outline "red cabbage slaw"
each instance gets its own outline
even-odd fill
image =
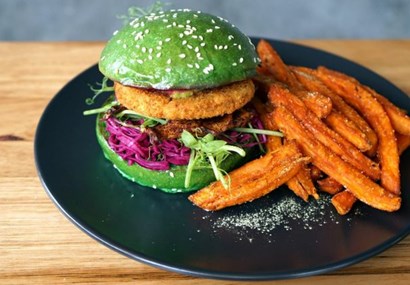
[[[142,130],[144,129],[139,127],[143,124],[144,120],[132,121],[123,122],[111,114],[105,119],[106,123],[106,130],[109,135],[107,140],[110,147],[116,153],[130,165],[135,163],[145,168],[152,170],[168,170],[171,165],[188,165],[190,156],[191,149],[185,146],[183,143],[176,139],[159,140],[149,132]],[[266,135],[258,134],[256,140],[253,134],[239,132],[233,130],[229,130],[217,136],[225,141],[229,144],[235,145],[244,148],[249,148],[259,144],[265,143],[267,139]],[[263,125],[260,119],[255,115],[250,122],[251,128],[259,129],[263,129]]]

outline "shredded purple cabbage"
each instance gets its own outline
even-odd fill
[[[168,170],[171,164],[176,165],[188,165],[191,150],[176,139],[171,139],[159,141],[147,132],[140,131],[139,126],[143,123],[143,119],[137,122],[128,122],[125,124],[113,116],[109,116],[106,120],[106,129],[109,134],[108,141],[109,146],[123,159],[130,165],[136,163],[145,168],[153,170]],[[249,148],[259,144],[255,140],[254,135],[247,133],[243,133],[230,130],[217,137],[224,140],[228,143],[245,148]],[[253,128],[260,129],[264,129],[261,120],[255,115],[250,122]],[[259,143],[266,143],[266,135],[258,135]],[[131,126],[127,124],[136,124]]]
[[[111,116],[106,121],[106,129],[109,134],[108,143],[113,150],[130,165],[136,163],[143,167],[154,170],[166,170],[170,168],[170,164],[179,165],[185,165],[189,163],[190,149],[175,139],[171,139],[162,141],[155,140],[146,132],[142,132],[137,128],[123,125],[119,120]]]

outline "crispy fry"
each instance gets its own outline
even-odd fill
[[[312,181],[316,181],[322,178],[323,177],[323,173],[322,172],[319,168],[314,165],[310,165],[310,173]]]
[[[326,124],[332,129],[343,137],[355,146],[361,151],[364,152],[369,150],[373,147],[367,136],[350,120],[338,111],[334,110],[325,118]]]
[[[307,108],[308,108],[319,118],[325,118],[331,113],[332,109],[332,102],[330,98],[321,94],[321,93],[315,91],[297,90],[294,91],[292,90],[295,95],[303,101]]]
[[[315,199],[319,199],[319,195],[317,193],[316,188],[314,185],[310,175],[310,169],[305,165],[304,165],[295,176],[290,179],[287,183],[287,185],[293,192],[304,200],[307,201],[309,196],[311,196],[315,198]],[[296,187],[301,195],[298,195],[292,187]]]
[[[394,131],[389,118],[386,113],[383,107],[374,96],[359,84],[347,78],[347,76],[323,67],[319,67],[317,74],[330,89],[337,93],[346,100],[363,114],[375,131],[378,137],[379,143],[377,153],[380,162],[381,170],[381,185],[389,191],[395,194],[400,194],[400,183],[399,156]]]
[[[396,134],[397,144],[399,156],[400,155],[410,146],[410,136],[400,134]]]
[[[377,99],[382,106],[385,110],[389,118],[394,129],[398,132],[405,135],[410,135],[410,118],[405,111],[401,109],[396,106],[386,98],[375,91],[371,88],[362,84],[356,79],[352,77],[342,73],[333,71],[331,75],[339,78],[343,80],[347,80],[351,81],[354,85],[359,85]]]
[[[333,195],[339,192],[343,189],[343,185],[342,185],[334,179],[331,177],[326,177],[326,178],[319,180],[318,180],[315,182],[319,185],[319,189],[322,191]]]
[[[394,129],[399,133],[405,135],[410,136],[410,118],[406,113],[404,110],[402,110],[389,101],[388,99],[379,94],[374,90],[366,86],[361,85],[369,92],[381,103],[390,119],[391,122]]]
[[[331,91],[327,86],[323,84],[319,78],[315,75],[316,71],[305,67],[291,67],[291,69],[295,75],[297,79],[307,90],[320,92],[332,99],[333,107],[346,117],[350,122],[349,124],[353,124],[357,126],[365,135],[370,145],[369,150],[370,156],[374,156],[377,148],[377,135],[373,130],[358,112],[349,105],[337,94]]]
[[[297,175],[300,173],[300,169],[299,172],[294,176],[286,182],[287,187],[297,196],[304,200],[306,202],[308,202],[309,196],[308,192],[306,190],[303,186],[299,179],[297,179]]]
[[[302,167],[298,173],[286,182],[286,184],[290,190],[294,192],[297,196],[301,198],[305,201],[308,201],[309,195],[313,196],[316,199],[318,199],[318,194],[317,196],[316,189],[311,179],[309,170],[306,166]],[[261,102],[258,98],[253,98],[252,103],[255,108],[260,115],[262,121],[265,127],[270,130],[278,130],[278,129],[273,120],[271,111],[268,111],[269,107]],[[268,136],[265,145],[267,152],[273,151],[277,149],[282,145],[282,141],[280,137],[272,136]]]
[[[290,139],[295,139],[301,147],[305,155],[311,157],[313,163],[325,173],[330,176],[350,190],[359,200],[375,208],[386,211],[395,211],[399,209],[401,204],[401,198],[387,191],[374,182],[342,159],[332,151],[321,143],[308,131],[300,123],[284,106],[279,106],[274,109],[273,116],[275,121],[281,131]]]
[[[258,98],[254,97],[251,103],[255,108],[260,117],[261,120],[265,128],[269,130],[278,130],[278,129],[273,120],[271,112],[269,112],[268,107],[267,105],[262,103]],[[274,150],[278,148],[282,145],[282,141],[280,137],[274,136],[267,136],[267,141],[265,144],[265,146],[268,152]]]
[[[344,215],[348,213],[351,209],[354,204],[357,200],[357,199],[350,191],[346,190],[343,191],[338,193],[332,197],[331,202],[337,211],[340,215]]]
[[[347,141],[330,129],[319,119],[311,112],[306,107],[298,98],[290,93],[289,90],[277,85],[272,85],[268,95],[271,104],[275,106],[282,105],[286,106],[294,116],[298,118],[306,128],[314,134],[315,138],[338,154],[346,161],[350,163],[360,171],[364,173],[376,181],[380,176],[380,171],[377,163],[374,162],[367,157]]]
[[[267,70],[275,79],[279,81],[287,84],[290,86],[297,86],[298,83],[295,77],[288,69],[287,65],[283,61],[279,55],[267,41],[261,40],[257,45],[257,52],[261,60],[261,70],[265,75]]]
[[[227,207],[244,203],[262,197],[286,182],[298,172],[303,164],[307,162],[307,158],[303,157],[298,147],[295,142],[291,142],[272,152],[268,152],[264,157],[254,160],[235,170],[230,173],[231,184],[229,189],[225,189],[220,181],[215,182],[193,194],[189,196],[189,200],[198,206],[206,210],[215,211]]]

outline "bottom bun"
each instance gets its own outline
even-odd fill
[[[194,191],[202,188],[208,185],[215,180],[212,169],[193,169],[191,177],[189,188],[184,187],[185,177],[187,166],[182,166],[172,165],[169,170],[151,170],[143,167],[137,164],[130,165],[111,149],[107,141],[108,134],[105,128],[105,122],[101,119],[101,115],[97,116],[96,130],[97,138],[105,157],[109,160],[122,176],[138,184],[161,190],[168,193],[181,193]],[[221,163],[220,167],[228,172],[242,165],[255,157],[260,153],[258,147],[254,147],[246,150],[247,154],[244,158],[237,154],[233,154],[229,156]]]

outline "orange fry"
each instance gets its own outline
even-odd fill
[[[306,130],[296,118],[284,106],[279,106],[273,111],[273,116],[277,125],[287,138],[296,140],[301,147],[305,155],[311,157],[312,163],[328,175],[332,177],[347,188],[361,201],[375,208],[386,211],[395,211],[399,209],[401,204],[401,198],[385,190],[366,176],[346,162],[316,139],[313,134]]]
[[[300,169],[299,172],[294,176],[286,182],[287,187],[297,196],[304,200],[306,202],[308,202],[309,196],[308,192],[306,190],[303,186],[299,179],[297,179],[297,175],[300,173]]]
[[[342,185],[334,179],[331,177],[326,177],[326,178],[319,180],[316,181],[319,186],[319,189],[322,191],[333,195],[339,192],[343,189],[343,185]]]
[[[405,135],[410,135],[410,118],[403,109],[402,110],[396,106],[386,98],[378,93],[374,90],[367,86],[360,84],[357,79],[342,73],[333,71],[331,75],[341,79],[351,81],[354,85],[359,85],[369,93],[376,98],[383,107],[387,114],[389,118],[394,129],[398,132]],[[323,68],[322,71],[326,71]]]
[[[317,199],[316,189],[314,186],[310,176],[309,170],[306,166],[301,168],[299,172],[293,177],[286,182],[286,184],[290,190],[294,192],[297,196],[301,198],[305,201],[307,201],[310,195]],[[278,130],[277,126],[276,126],[272,117],[272,113],[267,109],[269,109],[267,105],[262,103],[258,98],[253,98],[252,103],[259,115],[265,128],[271,130]],[[268,136],[265,145],[267,152],[273,151],[277,149],[282,145],[282,141],[280,137],[274,136]]]
[[[314,185],[310,175],[310,169],[305,165],[304,165],[295,176],[290,179],[286,184],[294,193],[305,201],[307,201],[309,196],[311,196],[315,198],[315,199],[319,199],[319,196]]]
[[[380,162],[381,172],[381,185],[389,191],[395,194],[400,194],[400,183],[399,156],[394,131],[389,118],[386,113],[383,107],[374,96],[359,84],[350,79],[345,75],[335,71],[330,70],[324,67],[319,67],[317,74],[328,87],[345,99],[352,105],[361,112],[375,131],[378,137],[379,143],[377,153]]]
[[[316,181],[322,178],[323,176],[323,174],[321,170],[314,165],[310,165],[310,173],[312,181]]]
[[[271,112],[269,112],[268,107],[267,105],[262,103],[258,98],[254,97],[252,100],[252,104],[255,108],[263,124],[266,129],[275,131],[278,130],[278,129],[273,120]],[[282,141],[280,137],[276,136],[267,136],[267,141],[265,145],[267,152],[272,151],[278,148],[282,145]]]
[[[264,40],[260,40],[257,45],[256,49],[259,56],[261,60],[261,67],[263,74],[266,74],[266,71],[270,73],[275,79],[279,81],[287,84],[290,86],[296,86],[299,84],[293,74],[289,71],[287,66],[276,51],[268,42]]]
[[[406,113],[404,110],[402,110],[389,101],[389,100],[372,89],[368,87],[364,86],[363,87],[375,97],[381,103],[390,119],[391,122],[394,129],[399,133],[405,135],[410,136],[410,118]]]
[[[357,200],[357,199],[350,191],[346,190],[343,191],[338,193],[332,197],[331,202],[337,211],[340,215],[344,215],[348,213],[351,209],[354,204]]]
[[[231,182],[230,189],[225,189],[220,181],[215,182],[193,194],[188,197],[191,202],[200,207],[206,210],[215,211],[227,207],[244,203],[256,199],[265,195],[282,185],[297,173],[303,164],[307,162],[307,158],[303,157],[298,147],[294,141],[282,146],[275,151],[269,152],[263,157],[256,159],[233,171],[229,174]]]
[[[306,107],[301,100],[300,100],[286,89],[277,85],[272,85],[268,95],[270,102],[275,106],[282,105],[288,108],[294,116],[298,118],[307,129],[314,134],[315,138],[338,154],[346,161],[350,163],[359,170],[375,180],[377,180],[380,176],[380,171],[377,164],[371,160],[358,150],[351,144],[335,132],[329,128],[311,112]]]
[[[357,126],[357,125],[350,120],[338,111],[334,110],[325,118],[326,124],[332,129],[347,140],[361,151],[364,152],[370,150],[372,147],[372,145],[368,138]]]
[[[291,69],[295,75],[297,79],[307,90],[319,92],[331,98],[333,105],[334,109],[338,110],[342,114],[353,124],[355,124],[365,135],[370,143],[370,156],[374,156],[377,146],[377,135],[373,130],[358,112],[349,105],[337,94],[333,92],[325,85],[322,82],[315,74],[316,71],[305,67],[291,67]]]
[[[331,113],[332,109],[332,102],[330,98],[321,94],[321,93],[315,91],[297,90],[292,90],[295,95],[303,101],[307,108],[308,107],[317,117],[321,118],[325,118]]]

